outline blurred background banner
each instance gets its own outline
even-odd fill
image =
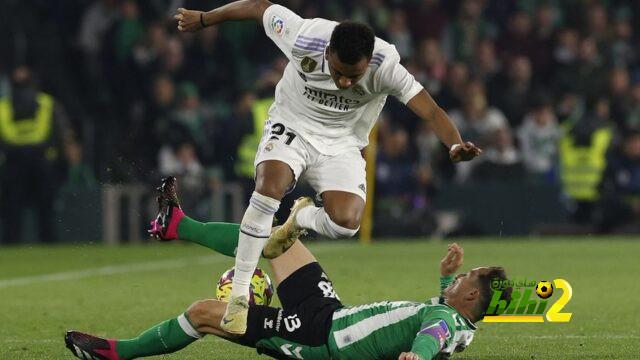
[[[279,2],[305,17],[359,20],[372,26],[378,36],[396,45],[405,65],[447,112],[466,139],[482,147],[485,153],[474,162],[453,165],[431,130],[422,126],[416,116],[394,99],[389,100],[377,124],[376,152],[368,151],[370,195],[363,237],[487,236],[640,232],[640,2],[619,0],[519,0],[357,0],[291,1]],[[254,21],[236,22],[208,28],[196,34],[179,34],[172,16],[178,7],[207,10],[227,2],[175,0],[4,0],[0,22],[0,244],[76,241],[136,242],[146,238],[145,227],[156,211],[153,190],[162,176],[177,175],[184,210],[196,219],[239,222],[253,186],[253,159],[274,90],[287,61]],[[302,183],[281,207],[285,210],[295,196],[313,191]]]

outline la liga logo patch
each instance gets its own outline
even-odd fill
[[[444,320],[441,320],[436,323],[428,323],[424,325],[419,333],[425,335],[427,334],[433,336],[439,343],[440,348],[442,348],[444,344],[450,335],[449,328]]]
[[[284,31],[284,26],[285,24],[283,19],[279,17],[274,15],[271,19],[271,25],[272,31],[281,36]]]

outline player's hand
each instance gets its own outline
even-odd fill
[[[456,273],[458,269],[462,266],[463,262],[463,248],[456,243],[448,245],[448,252],[446,256],[441,260],[440,265],[440,270],[441,276],[450,276]]]
[[[182,8],[178,8],[176,15],[173,16],[178,22],[178,30],[182,32],[195,32],[200,30],[204,27],[200,16],[204,16],[204,12],[200,11],[193,10],[189,10]]]
[[[450,158],[453,162],[468,161],[478,156],[482,153],[482,150],[474,145],[474,144],[470,142],[466,142],[462,144],[449,151]]]
[[[402,353],[401,353],[398,359],[399,360],[424,360],[419,356],[411,352],[406,353],[404,352]]]

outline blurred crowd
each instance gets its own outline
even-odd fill
[[[416,233],[429,233],[435,225],[429,219],[431,201],[441,188],[455,184],[462,186],[504,181],[543,184],[561,188],[571,219],[577,223],[596,224],[600,232],[625,231],[640,215],[640,2],[620,0],[394,0],[312,1],[279,1],[304,17],[359,20],[370,25],[379,37],[395,44],[406,66],[448,113],[465,138],[485,149],[480,160],[453,166],[431,130],[396,100],[389,100],[379,121],[376,175],[376,218],[400,221]],[[172,17],[177,7],[205,10],[227,3],[222,1],[158,0],[66,0],[60,3],[42,0],[9,0],[0,17],[0,97],[18,98],[25,87],[27,96],[46,92],[60,109],[52,119],[57,130],[44,145],[18,145],[1,142],[3,181],[0,197],[6,198],[20,180],[8,174],[7,165],[26,154],[50,159],[54,170],[41,176],[60,186],[89,187],[99,182],[151,182],[166,174],[178,174],[196,209],[211,177],[251,184],[252,153],[272,94],[287,62],[255,22],[234,22],[208,28],[196,34],[180,34]],[[24,114],[37,112],[37,101]],[[37,201],[50,201],[50,192]]]

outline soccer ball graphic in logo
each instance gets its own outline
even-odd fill
[[[263,271],[259,268],[256,268],[250,282],[249,301],[250,304],[261,305],[270,305],[274,293],[274,289],[270,277]],[[234,268],[231,268],[222,275],[218,281],[216,291],[216,298],[221,301],[228,302],[231,294],[233,275],[234,277]]]
[[[536,289],[536,293],[540,298],[545,299],[549,298],[552,295],[553,291],[553,286],[550,282],[546,281],[542,281],[537,284]]]

